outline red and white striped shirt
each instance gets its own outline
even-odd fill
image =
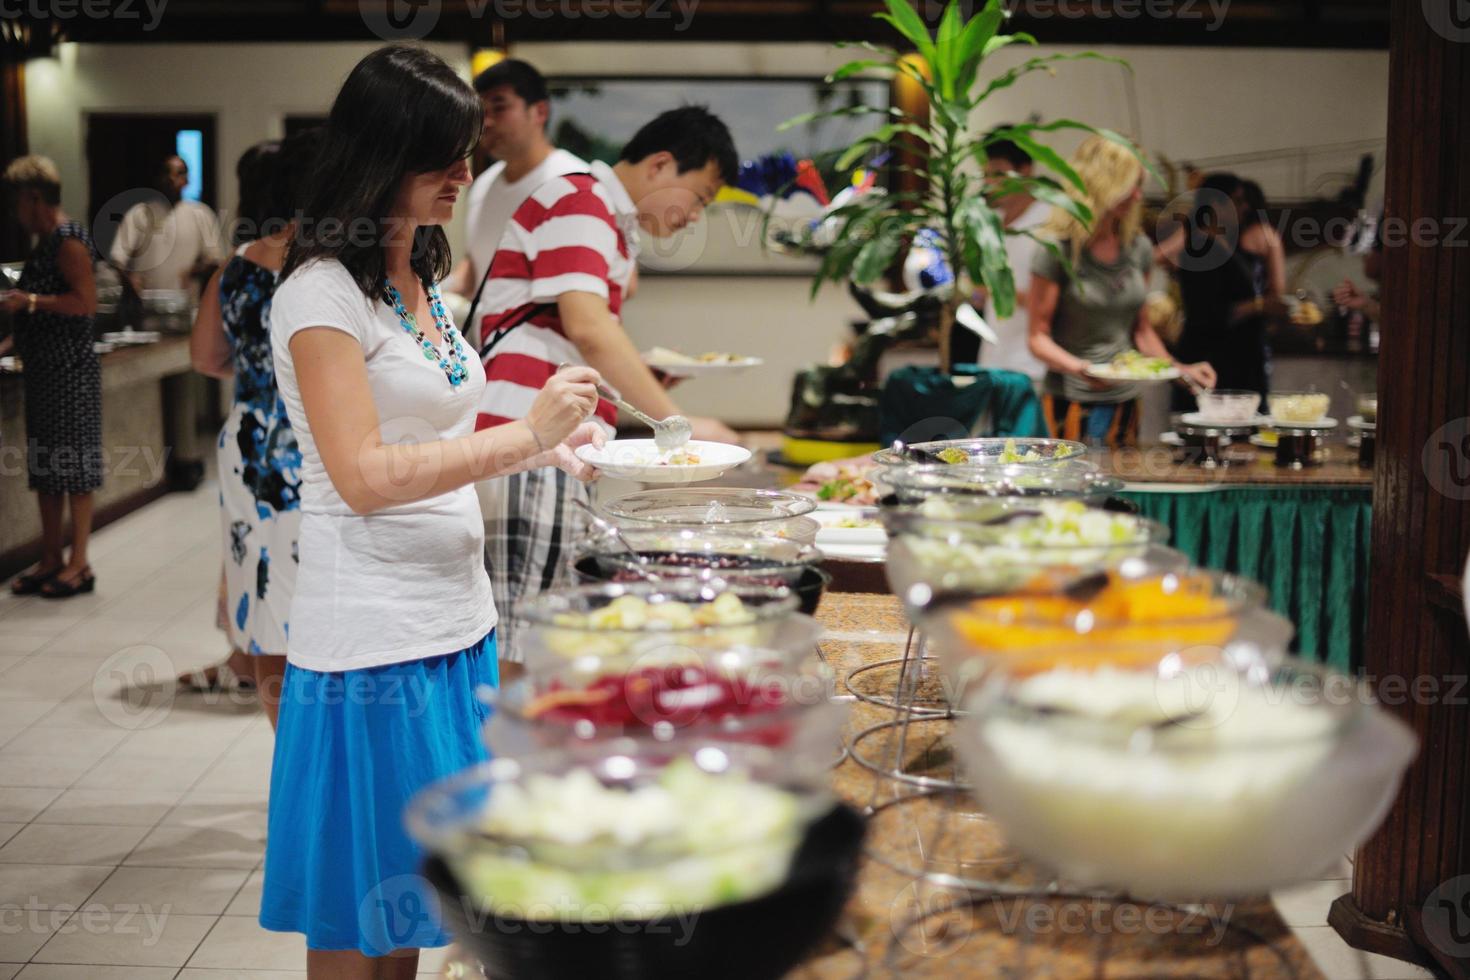
[[[583,365],[586,360],[565,334],[556,304],[560,295],[573,290],[603,296],[615,318],[620,312],[623,295],[633,272],[636,242],[631,249],[623,229],[637,212],[624,188],[606,164],[594,164],[594,174],[557,175],[536,189],[514,213],[489,268],[481,302],[480,336],[486,348],[503,330],[510,330],[483,358],[487,380],[476,423],[480,429],[524,418],[538,393],[560,363]],[[616,421],[616,407],[601,401],[595,413],[611,434]]]

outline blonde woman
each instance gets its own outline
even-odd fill
[[[1071,263],[1071,270],[1049,249],[1040,250],[1033,261],[1029,298],[1028,349],[1048,367],[1043,384],[1043,403],[1052,435],[1100,445],[1121,446],[1137,437],[1136,386],[1093,379],[1085,373],[1088,365],[1107,361],[1132,347],[1149,356],[1173,359],[1148,319],[1145,306],[1148,273],[1152,263],[1152,244],[1139,230],[1144,167],[1128,149],[1096,135],[1083,142],[1071,162],[1087,188],[1081,198],[1095,216],[1090,230],[1060,209],[1054,209],[1041,234],[1058,244]],[[1213,387],[1216,373],[1208,363],[1180,364],[1180,370],[1202,386]]]

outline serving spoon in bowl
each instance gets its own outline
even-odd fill
[[[598,395],[652,429],[656,448],[662,453],[672,453],[686,445],[692,437],[692,425],[686,417],[677,414],[660,421],[654,419],[623,399],[620,394],[600,381],[595,385]],[[558,366],[558,372],[571,365],[563,363]]]

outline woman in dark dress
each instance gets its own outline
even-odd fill
[[[1166,249],[1177,270],[1185,316],[1184,328],[1176,348],[1180,360],[1208,360],[1217,370],[1219,389],[1255,391],[1265,399],[1269,388],[1269,352],[1266,332],[1271,316],[1283,309],[1284,251],[1276,231],[1264,220],[1265,203],[1257,188],[1227,172],[1207,176],[1197,191],[1188,229],[1180,229],[1178,248]],[[1195,410],[1195,400],[1187,390],[1175,389],[1172,407],[1177,411]]]
[[[55,164],[45,157],[27,156],[13,161],[2,175],[20,225],[38,241],[15,289],[0,296],[0,306],[13,316],[15,349],[23,365],[29,487],[38,494],[42,525],[42,554],[38,564],[11,583],[14,593],[60,598],[94,590],[95,580],[88,563],[87,548],[93,513],[93,493],[103,482],[100,364],[93,347],[93,319],[97,304],[93,264],[96,252],[85,226],[68,218],[60,208],[60,180]],[[64,555],[63,520],[69,502],[72,521],[71,554]]]

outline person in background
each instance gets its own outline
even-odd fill
[[[695,221],[739,168],[733,142],[725,123],[701,106],[686,106],[663,113],[640,129],[622,150],[616,165],[592,162],[589,173],[554,177],[536,189],[515,212],[491,265],[481,301],[481,353],[488,380],[476,425],[498,426],[525,417],[540,388],[562,363],[592,366],[633,405],[658,420],[680,411],[642,359],[619,318],[634,269],[641,231],[662,239]],[[548,588],[569,583],[573,545],[584,523],[573,502],[591,500],[586,490],[552,469],[529,471],[481,488],[486,522],[486,562],[503,608],[500,655],[512,665],[523,660],[515,639],[517,604]],[[735,443],[737,434],[715,419],[692,417],[694,439]],[[603,402],[596,413],[609,434],[616,421],[616,408]]]
[[[1042,232],[1070,259],[1070,271],[1051,249],[1041,248],[1034,257],[1028,302],[1030,351],[1049,368],[1043,383],[1043,406],[1053,436],[1112,446],[1126,444],[1137,436],[1136,386],[1103,381],[1087,374],[1090,364],[1104,363],[1132,347],[1146,355],[1173,360],[1149,320],[1144,306],[1154,247],[1139,230],[1144,167],[1129,149],[1101,136],[1091,136],[1082,143],[1071,163],[1087,189],[1082,199],[1095,217],[1089,229],[1062,209],[1054,209]],[[1216,376],[1208,363],[1179,364],[1180,370],[1198,384],[1213,388]]]
[[[479,74],[473,82],[486,112],[480,147],[498,161],[477,177],[466,195],[466,253],[442,288],[466,297],[473,297],[483,281],[513,213],[532,191],[552,177],[587,170],[588,165],[577,156],[554,147],[547,136],[550,104],[545,78],[530,64],[517,59],[504,59]]]
[[[1184,327],[1175,348],[1181,360],[1209,362],[1216,371],[1216,383],[1221,389],[1259,392],[1264,402],[1269,388],[1269,355],[1266,330],[1272,317],[1284,314],[1285,262],[1282,240],[1266,219],[1266,204],[1258,186],[1229,173],[1208,173],[1198,187],[1187,223],[1159,247],[1175,266],[1184,310]],[[1194,411],[1197,405],[1190,391],[1176,388],[1171,398],[1174,411]]]
[[[38,239],[15,289],[0,295],[0,307],[13,317],[13,345],[22,362],[29,488],[37,493],[42,527],[42,549],[39,562],[11,583],[12,593],[57,599],[94,591],[96,579],[87,560],[95,491],[103,482],[100,363],[93,347],[97,293],[94,272],[95,250],[86,228],[61,211],[61,179],[53,161],[34,154],[11,161],[1,177],[21,229]],[[70,556],[64,553],[63,526],[69,508],[72,522]]]
[[[1350,278],[1344,278],[1332,291],[1332,299],[1344,310],[1361,312],[1368,320],[1378,323],[1381,317],[1381,305],[1375,290],[1371,293],[1362,288]],[[1376,286],[1381,283],[1383,252],[1383,217],[1380,213],[1371,247],[1363,253],[1362,266],[1364,276]]]
[[[1027,305],[1031,266],[1041,246],[1032,238],[1016,234],[1005,236],[1005,246],[1016,289],[1016,309],[1010,317],[1000,318],[987,294],[984,298],[984,318],[998,337],[1000,343],[979,345],[979,362],[982,366],[1019,371],[1038,383],[1045,376],[1046,366],[1031,353],[1028,342],[1028,322]],[[1015,231],[1034,231],[1042,226],[1050,214],[1049,206],[1022,191],[997,196],[991,203],[1000,214],[1006,228]],[[1012,141],[1004,140],[988,146],[985,173],[996,184],[1009,172],[1028,178],[1034,171],[1032,157]],[[955,339],[964,338],[964,346],[955,351],[953,358],[956,362],[973,361],[973,357],[962,356],[966,350],[972,350],[978,338],[969,331],[958,331]]]
[[[571,450],[604,438],[587,420],[596,404],[598,373],[584,366],[550,378],[518,422],[476,432],[475,417],[484,385],[483,369],[447,314],[437,287],[452,267],[445,226],[470,175],[467,159],[479,137],[484,111],[473,90],[442,59],[422,48],[390,44],[357,63],[334,101],[301,210],[329,227],[372,227],[372,235],[297,234],[290,242],[268,316],[276,382],[301,454],[300,568],[291,605],[287,657],[272,770],[260,925],[268,930],[305,933],[310,980],[408,980],[417,974],[419,948],[449,944],[420,871],[423,856],[402,823],[406,804],[423,786],[487,759],[480,730],[489,713],[475,689],[496,684],[496,605],[484,567],[481,516],[471,483],[531,467],[558,465],[579,479],[596,476]]]
[[[277,390],[267,316],[289,242],[301,187],[320,145],[320,131],[312,128],[280,142],[270,141],[251,148],[239,161],[241,216],[237,233],[242,243],[205,289],[191,336],[191,356],[196,371],[211,377],[234,380],[233,403],[218,440],[222,543],[225,560],[225,617],[234,655],[216,670],[211,688],[220,686],[220,675],[237,674],[251,678],[274,729],[276,723],[281,680],[285,671],[289,614],[296,572],[300,521],[300,452],[285,406]],[[199,678],[184,679],[197,687]]]
[[[189,179],[187,164],[179,156],[171,156],[162,161],[155,186],[163,198],[146,200],[132,207],[124,214],[110,249],[110,260],[128,276],[135,290],[184,290],[197,298],[202,283],[206,281],[225,257],[217,218],[208,206],[200,202],[185,200],[182,195]]]

